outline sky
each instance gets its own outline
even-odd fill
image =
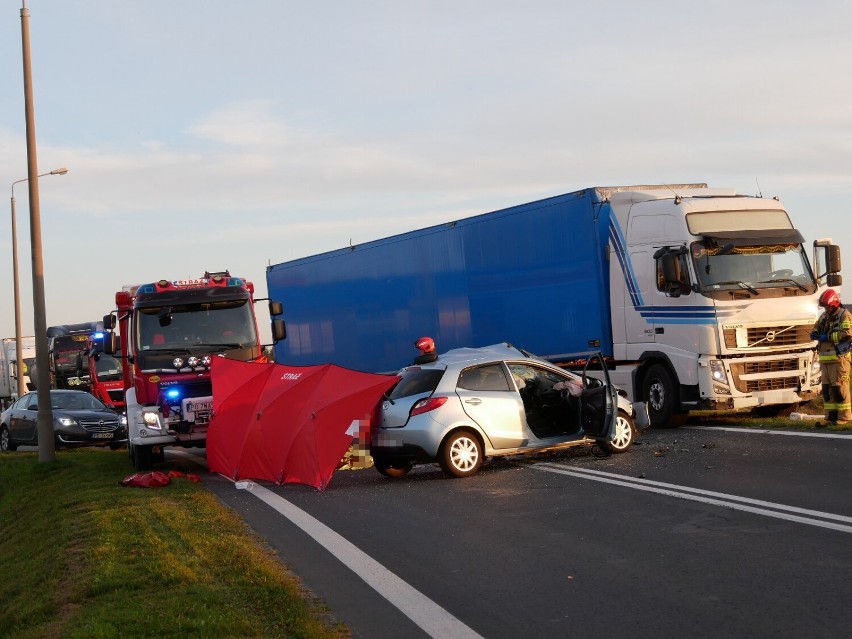
[[[852,72],[852,3],[847,0],[644,1],[505,0],[380,0],[299,2],[288,0],[28,0],[38,172],[68,167],[68,174],[41,177],[39,191],[47,325],[97,321],[114,308],[114,293],[126,284],[191,277],[222,269],[255,282],[258,297],[266,296],[266,266],[588,187],[701,182],[780,199],[807,241],[828,237],[852,252]],[[16,203],[23,335],[34,335],[28,183],[12,184],[28,175],[21,35],[21,0],[0,0],[0,174]],[[0,312],[0,336],[15,336],[10,214],[0,214],[0,277],[8,284]],[[268,341],[268,317],[262,304],[256,310]]]

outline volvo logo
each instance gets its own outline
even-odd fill
[[[773,330],[767,332],[765,337],[766,341],[770,342],[774,341],[776,334],[777,333]]]

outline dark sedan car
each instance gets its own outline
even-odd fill
[[[87,446],[109,446],[116,449],[127,444],[126,417],[115,412],[91,394],[84,391],[53,389],[50,394],[56,448]],[[14,451],[20,446],[38,446],[38,393],[34,391],[22,396],[0,415],[0,451]]]

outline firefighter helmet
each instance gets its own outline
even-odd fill
[[[829,309],[837,308],[841,306],[841,301],[839,296],[835,290],[831,289],[826,289],[821,295],[819,299],[819,306]]]
[[[424,353],[429,353],[435,351],[435,344],[433,339],[428,337],[422,337],[415,342],[416,348]]]

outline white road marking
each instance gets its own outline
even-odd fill
[[[821,438],[832,438],[838,440],[847,440],[852,442],[852,436],[833,431],[817,433],[809,431],[795,431],[769,430],[745,428],[705,426],[693,426],[691,425],[684,428],[684,430],[695,430],[724,431],[748,434],[763,434],[787,436],[812,437]]]
[[[480,635],[452,615],[447,611],[381,565],[346,539],[287,500],[273,492],[251,481],[240,481],[235,484],[237,488],[245,489],[295,524],[348,567],[378,593],[390,602],[430,636],[443,639],[449,637],[456,639],[483,639]]]
[[[535,463],[530,466],[534,469],[617,485],[638,490],[657,493],[668,496],[720,506],[742,511],[839,531],[852,534],[852,526],[837,522],[845,522],[852,523],[852,517],[816,511],[710,491],[598,471],[563,466],[551,463]]]

